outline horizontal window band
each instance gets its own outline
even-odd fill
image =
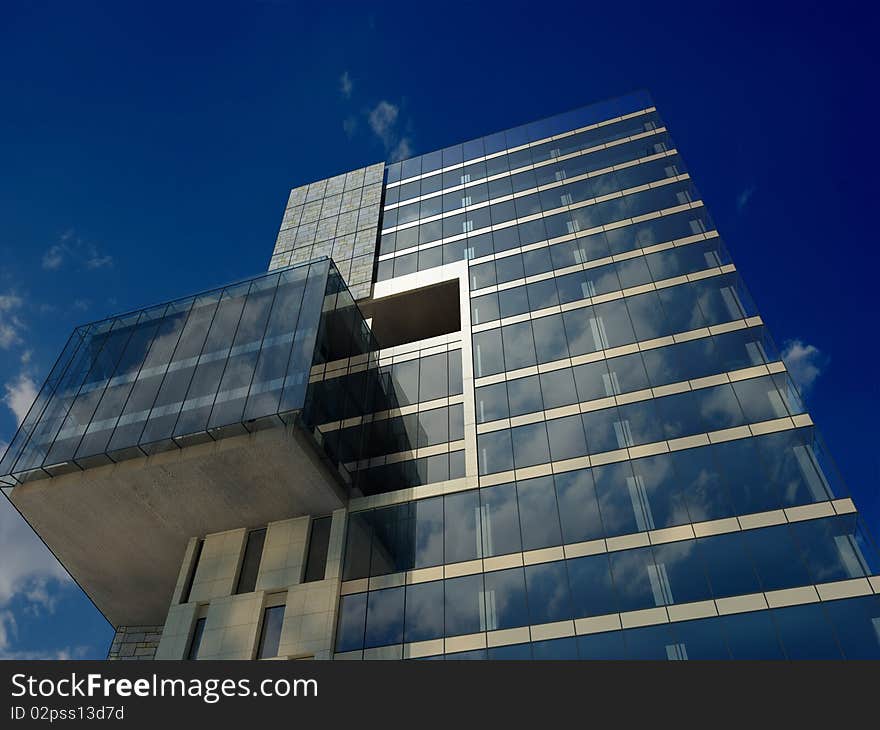
[[[703,200],[696,200],[667,209],[656,211],[574,232],[528,244],[529,250],[547,245],[551,246],[602,233],[673,215],[688,210],[694,210],[705,207]],[[466,240],[470,237],[513,227],[542,217],[541,214],[524,219],[516,219],[487,227],[475,232],[458,234],[388,254],[383,254],[378,257],[379,263],[437,247]],[[468,261],[473,265],[490,259],[489,255]],[[516,247],[490,257],[499,258],[501,254],[510,255],[517,252]]]
[[[638,248],[573,265],[560,269],[554,269],[555,272],[569,273],[579,270],[586,270],[609,264],[628,260],[635,258],[721,237],[718,231],[713,229],[678,239],[674,239]],[[569,243],[579,237],[577,234],[569,234],[562,240],[553,239],[553,243],[542,241],[517,247],[500,252],[468,260],[469,266],[474,266],[491,261],[496,261],[516,255],[565,243]],[[481,290],[475,290],[470,293],[472,297],[492,291],[493,287],[486,287]]]
[[[585,413],[612,407],[647,401],[676,393],[693,391],[754,378],[785,372],[786,368],[781,360],[768,363],[715,374],[695,379],[666,384],[641,390],[612,394],[601,398],[578,402],[554,408],[524,413],[502,419],[476,424],[477,435],[536,422],[547,421],[577,413]]]
[[[491,230],[497,230],[513,221],[520,224],[594,206],[606,202],[674,184],[691,180],[689,173],[682,173],[674,176],[661,178],[657,180],[571,203],[540,211],[467,232],[472,236]],[[542,186],[494,198],[462,208],[422,218],[382,230],[383,235],[412,229],[424,224],[438,222],[460,215],[464,215],[496,205],[543,192],[547,186]],[[401,255],[411,251],[413,247],[394,252],[395,255]],[[573,177],[572,182],[576,182]]]
[[[594,206],[602,203],[677,183],[690,181],[690,175],[686,173],[648,183],[577,202],[570,205],[565,205],[505,221],[467,232],[471,235],[479,235],[485,232],[499,230],[513,224],[517,225],[531,221]],[[383,233],[393,233],[414,228],[426,223],[430,223],[490,207],[496,204],[507,202],[539,192],[538,187],[519,194],[514,194],[486,201],[466,208],[448,212],[387,229]],[[416,247],[393,252],[395,256],[404,255]]]
[[[419,359],[444,352],[455,352],[463,349],[461,332],[457,332],[453,335],[442,335],[441,338],[449,338],[449,342],[445,344],[434,345],[408,351],[404,350],[396,354],[392,354],[396,348],[389,348],[350,358],[341,359],[312,367],[310,373],[310,383],[319,380],[327,380],[370,369]],[[434,340],[426,340],[421,343],[430,343]]]
[[[799,414],[708,432],[700,433],[685,437],[620,448],[614,450],[521,468],[487,474],[479,476],[479,485],[483,487],[557,473],[604,465],[707,445],[800,428],[814,425],[809,414]]]
[[[548,315],[585,308],[606,302],[638,295],[704,279],[733,273],[737,270],[733,264],[726,264],[665,279],[653,281],[627,288],[606,292],[602,294],[578,299],[544,308],[485,322],[471,326],[474,334],[511,324],[541,318]],[[497,288],[498,292],[545,280],[559,278],[555,273],[540,278],[532,277],[515,280]]]
[[[608,359],[637,352],[651,350],[682,342],[704,338],[719,334],[764,325],[760,316],[754,316],[688,331],[619,346],[527,367],[480,377],[474,379],[474,387],[479,387],[557,369]]]
[[[548,142],[561,140],[592,130],[656,112],[656,107],[650,106],[632,113],[610,119],[594,124],[579,128],[531,142],[520,145],[451,165],[437,170],[411,177],[387,184],[387,188],[392,188],[439,174],[463,168],[469,165],[539,146]]]
[[[751,612],[823,602],[827,602],[880,594],[880,576],[816,584],[781,590],[631,611],[464,635],[443,637],[427,641],[392,645],[335,654],[334,659],[415,659],[445,653],[452,653],[592,634]]]
[[[461,451],[465,450],[465,440],[461,439],[428,446],[415,448],[407,451],[391,453],[363,459],[357,462],[349,462],[343,465],[351,472],[362,471],[371,468],[395,464],[416,459]]]
[[[563,186],[570,183],[579,182],[679,154],[675,147],[661,152],[657,152],[603,168],[599,168],[577,175],[512,193],[451,211],[382,229],[381,233],[389,233],[423,223],[441,219],[450,215],[477,209],[499,202],[503,202]],[[407,205],[437,198],[453,192],[466,192],[468,188],[488,183],[534,169],[583,156],[596,150],[574,153],[539,164],[522,167],[512,171],[500,173],[457,185],[396,203],[387,205],[382,211],[392,211]],[[622,140],[622,144],[669,132],[664,126],[633,137]]]
[[[412,404],[388,410],[353,417],[348,419],[320,424],[316,428],[322,433],[329,433],[339,429],[368,423],[379,422],[393,418],[431,411],[440,408],[463,404],[465,400],[463,393],[442,398]]]
[[[477,289],[470,292],[471,299],[515,287],[523,283],[527,284],[546,279],[563,277],[570,274],[587,271],[616,263],[620,263],[657,253],[717,239],[721,242],[718,232],[713,230],[676,240],[652,245],[580,263],[573,264],[538,274],[531,275],[518,279]],[[501,261],[512,256],[540,249],[551,248],[547,243],[533,245],[499,253],[499,254],[468,261],[474,266],[491,261]]]
[[[713,536],[856,513],[856,508],[851,498],[843,498],[781,509],[696,523],[687,523],[671,527],[587,541],[474,559],[461,563],[446,564],[345,581],[341,585],[341,596],[405,585],[418,584],[468,575],[473,575],[516,567],[541,564],[656,545],[667,544]]]
[[[568,472],[645,457],[651,454],[645,452],[655,449],[652,454],[669,453],[723,442],[740,440],[766,434],[812,427],[814,422],[807,413],[713,432],[707,432],[686,437],[563,460],[550,462],[517,470],[511,470],[480,476],[469,474],[465,477],[373,495],[352,498],[349,502],[349,511],[353,512],[485,487],[543,476]],[[629,454],[634,449],[634,455]]]

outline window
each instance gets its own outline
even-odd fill
[[[546,427],[543,422],[516,427],[511,430],[515,467],[519,469],[549,462],[550,454]]]
[[[530,624],[540,624],[564,620],[572,618],[572,608],[565,562],[559,561],[528,566],[524,567],[527,590]]]
[[[402,643],[403,637],[404,602],[404,588],[400,587],[371,592],[368,595],[366,618],[365,648]]]
[[[268,607],[264,611],[262,628],[258,651],[258,659],[277,657],[280,643],[281,633],[285,609],[284,604],[276,606]]]
[[[364,644],[364,636],[367,600],[367,593],[343,596],[340,601],[339,616],[337,628],[336,651],[343,652],[362,649]]]
[[[259,567],[266,535],[266,527],[248,532],[245,549],[235,594],[249,593],[255,590]]]
[[[543,403],[538,376],[533,375],[523,378],[507,381],[507,392],[509,403],[510,416],[516,416],[543,410]]]
[[[564,543],[573,543],[601,538],[604,534],[595,493],[593,481],[590,470],[585,469],[557,474],[554,478],[559,508]]]
[[[447,495],[443,498],[444,522],[445,564],[471,560],[482,557],[481,544],[479,492],[475,490],[454,494]]]
[[[513,461],[510,434],[510,430],[503,430],[478,435],[478,449],[479,471],[480,475],[513,469]]]
[[[443,580],[433,582],[406,586],[405,615],[405,625],[404,642],[410,642],[431,640],[442,636],[444,627],[443,605],[444,591]]]
[[[187,660],[197,660],[206,621],[206,618],[198,618],[195,624],[187,655]]]
[[[518,482],[517,491],[523,546],[524,550],[537,549],[561,544],[561,538],[559,518],[554,487],[553,477],[547,476]]]
[[[493,556],[521,551],[519,511],[517,502],[516,485],[511,483],[482,489],[480,493],[482,525],[483,556]]]
[[[483,574],[479,574],[450,579],[445,582],[444,609],[445,636],[453,636],[474,633],[486,630],[486,615],[483,600]]]
[[[324,580],[329,543],[332,517],[327,516],[312,520],[309,541],[304,582]]]
[[[490,631],[528,625],[529,621],[527,606],[523,568],[514,568],[485,574],[486,629]]]
[[[204,543],[204,540],[199,539],[197,543],[187,577],[184,589],[181,594],[180,604],[183,604],[189,602],[189,600],[196,572]]]

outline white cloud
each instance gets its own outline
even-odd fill
[[[13,599],[17,601],[16,608],[23,612],[32,613],[53,612],[58,591],[74,585],[69,576],[42,542],[6,499],[0,499],[0,552],[3,556],[0,566],[0,658],[24,658],[20,652],[12,651],[11,647],[18,631],[18,622],[11,606]]]
[[[748,204],[755,191],[755,186],[749,186],[742,191],[737,197],[736,204],[736,208],[738,212],[742,212]]]
[[[409,138],[403,137],[398,142],[396,146],[391,151],[391,160],[394,161],[404,160],[412,156],[411,142]]]
[[[384,100],[378,103],[369,113],[368,117],[370,126],[374,133],[382,139],[387,145],[391,139],[393,131],[399,115],[399,107]]]
[[[781,352],[781,356],[792,378],[804,391],[808,391],[825,369],[828,363],[828,357],[813,345],[804,343],[801,339],[795,339],[786,342]]]
[[[341,75],[339,82],[340,93],[342,94],[343,98],[347,99],[351,98],[353,87],[353,82],[347,70]]]
[[[0,295],[0,349],[7,349],[21,342],[20,332],[24,327],[23,323],[20,319],[17,314],[23,303],[21,298],[13,293]]]
[[[42,260],[42,268],[49,270],[56,270],[60,268],[64,262],[64,250],[61,245],[56,244],[50,247],[44,254]]]
[[[37,395],[37,386],[31,377],[25,373],[20,373],[14,380],[8,381],[5,385],[5,394],[2,399],[9,409],[12,410],[16,417],[18,425],[22,423]]]
[[[393,162],[412,156],[412,143],[410,138],[399,131],[400,110],[398,106],[382,99],[369,113],[368,118],[369,126],[374,133],[382,142]]]
[[[68,230],[59,237],[59,241],[48,248],[42,258],[42,267],[47,270],[59,270],[69,261],[81,264],[87,269],[91,270],[113,266],[113,257],[100,252],[95,244],[85,241],[72,230]]]

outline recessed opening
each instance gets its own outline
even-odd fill
[[[461,330],[459,288],[458,278],[446,282],[379,299],[359,303],[364,317],[372,319],[371,329],[382,349],[458,331]]]

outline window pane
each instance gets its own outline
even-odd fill
[[[515,468],[519,469],[549,462],[550,458],[549,445],[547,439],[547,429],[543,422],[516,427],[511,430]]]
[[[669,625],[662,624],[660,625],[631,629],[624,632],[624,639],[627,650],[628,658],[634,660],[670,660],[679,659],[680,654]]]
[[[281,633],[285,609],[284,605],[265,608],[263,619],[262,631],[259,645],[258,654],[259,659],[277,657],[280,643]]]
[[[757,611],[757,612],[732,615],[723,617],[722,621],[729,640],[728,645],[735,659],[770,660],[779,660],[784,658],[769,611]]]
[[[575,660],[579,658],[577,647],[577,640],[574,636],[566,638],[534,642],[532,644],[533,658],[537,660]]]
[[[505,367],[509,371],[531,366],[536,364],[536,359],[534,341],[532,335],[531,322],[523,322],[502,327],[502,333]]]
[[[444,502],[444,529],[445,563],[452,563],[476,559],[482,556],[481,545],[479,493],[474,490],[455,494],[447,495],[443,498]]]
[[[833,601],[823,604],[830,620],[836,631],[840,644],[847,659],[880,659],[880,599],[874,596],[853,599]]]
[[[538,624],[564,620],[572,618],[573,614],[566,569],[564,561],[539,564],[525,567],[525,577],[528,594],[529,615],[531,624]]]
[[[477,422],[481,423],[509,417],[506,383],[502,382],[476,389],[476,408]]]
[[[311,525],[305,573],[304,582],[318,581],[324,579],[326,567],[331,527],[332,517],[328,516],[313,520]]]
[[[672,602],[669,587],[663,569],[655,564],[651,550],[647,547],[609,554],[613,579],[617,592],[620,612],[662,606]]]
[[[500,328],[476,334],[473,338],[474,354],[474,369],[476,377],[484,377],[505,371]]]
[[[367,615],[367,593],[359,593],[351,596],[343,596],[339,601],[339,623],[336,629],[336,651],[351,651],[364,648],[364,625]]]
[[[206,621],[206,618],[198,618],[195,624],[187,656],[187,660],[194,660],[198,659],[198,655]]]
[[[618,610],[611,575],[608,555],[603,553],[574,559],[566,561],[573,608],[573,614],[576,618],[613,613]]]
[[[478,574],[446,580],[444,600],[445,612],[445,635],[452,636],[479,632],[486,630],[486,621],[485,606],[483,600],[483,574]]]
[[[740,532],[732,533],[697,539],[697,548],[707,571],[712,592],[715,598],[756,593],[762,590],[749,555],[745,551]]]
[[[490,631],[528,625],[529,621],[526,598],[523,568],[514,568],[509,570],[504,570],[485,574],[486,629]]]
[[[371,538],[371,524],[368,517],[369,512],[357,512],[349,515],[343,576],[343,580],[352,580],[369,576],[371,558],[370,554]]]
[[[730,659],[730,652],[727,646],[721,622],[717,620],[696,620],[675,623],[673,627],[673,631],[677,639],[677,648],[680,660],[715,660]]]
[[[446,352],[425,357],[420,359],[419,388],[419,401],[424,402],[447,396],[448,392],[447,371],[447,357]]]
[[[580,659],[595,660],[622,660],[628,658],[623,640],[623,632],[617,631],[577,637]]]
[[[479,471],[480,475],[513,469],[513,458],[509,429],[478,435],[478,442]]]
[[[516,486],[522,535],[522,550],[531,550],[561,544],[561,533],[553,477],[548,476],[518,482]]]
[[[597,539],[605,535],[600,517],[591,472],[585,469],[557,474],[554,478],[556,488],[563,538],[565,544]]]
[[[541,396],[540,383],[536,375],[507,381],[507,391],[511,416],[516,416],[543,410],[543,401]]]
[[[252,592],[255,588],[266,535],[266,528],[250,531],[248,535],[236,590],[237,594]]]
[[[809,604],[773,610],[773,617],[788,659],[793,660],[807,659],[814,660],[839,659],[843,658],[834,633],[825,615],[823,604]]]
[[[429,640],[443,636],[444,620],[443,612],[444,598],[443,581],[437,581],[428,583],[406,586],[405,624],[404,641],[409,642]]]
[[[483,555],[488,557],[521,551],[519,515],[515,483],[480,489],[482,525]]]
[[[546,423],[552,460],[557,461],[587,455],[587,445],[584,433],[582,420],[579,414],[552,420]]]
[[[404,587],[400,587],[370,592],[367,605],[366,624],[365,648],[401,643],[403,639],[403,617],[405,592]]]
[[[578,401],[573,374],[571,368],[564,368],[559,370],[543,373],[539,377],[544,409],[550,409],[572,404]]]
[[[420,500],[413,503],[413,509],[415,513],[415,549],[414,568],[428,567],[443,564],[444,525],[443,521],[444,511],[443,497],[437,497],[430,499]]]

